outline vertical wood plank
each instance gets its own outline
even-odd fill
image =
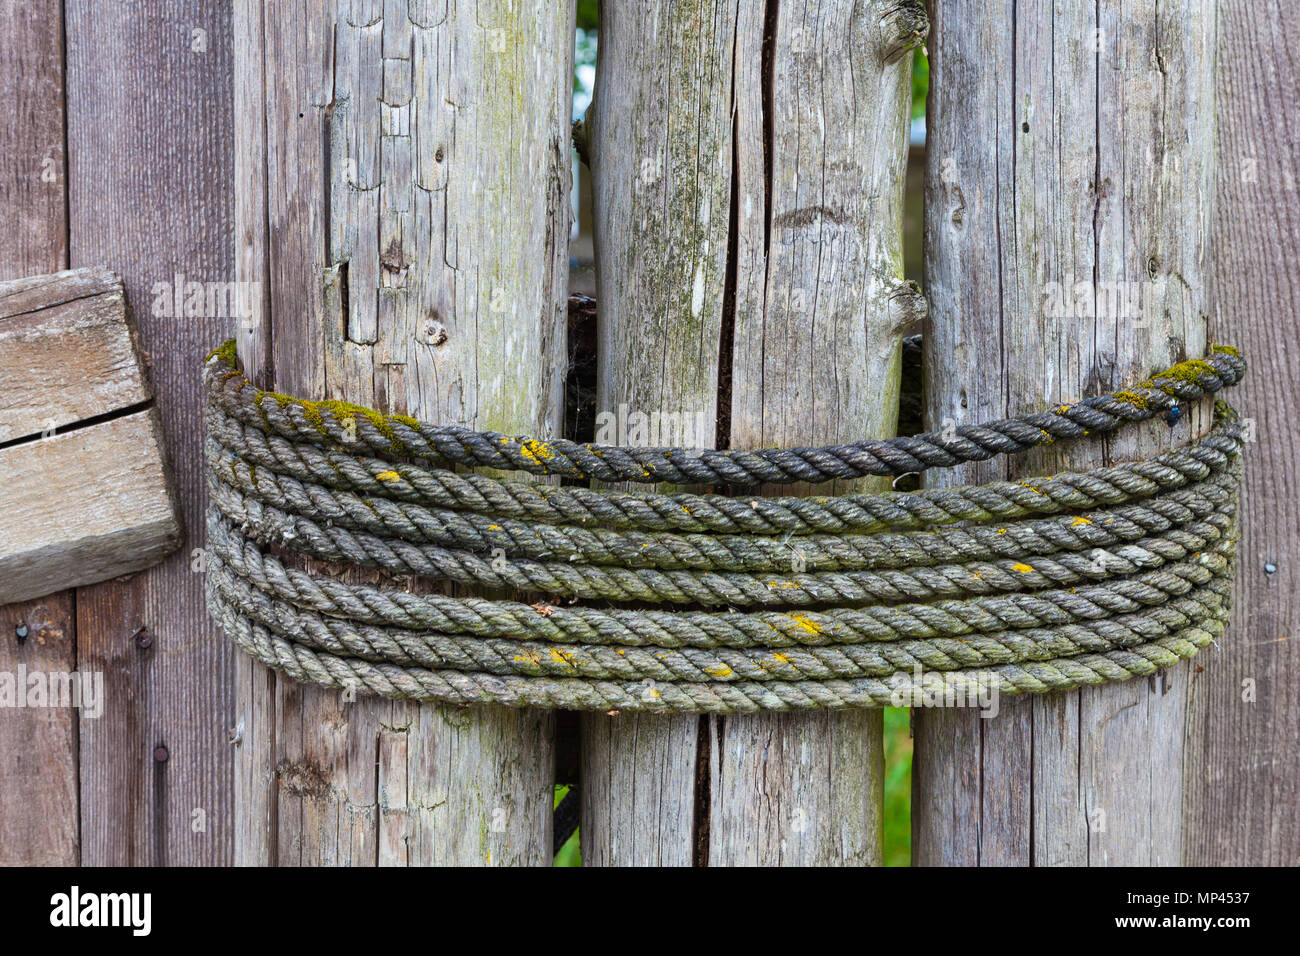
[[[606,4],[602,7],[600,60],[591,122],[600,331],[598,408],[603,412],[697,415],[710,427],[722,411],[721,440],[737,447],[809,443],[891,434],[895,424],[901,326],[913,317],[919,299],[901,281],[901,190],[910,78],[908,50],[924,36],[926,17],[917,4],[788,3]],[[720,718],[586,716],[583,723],[583,851],[586,864],[877,863],[882,754],[879,713]],[[684,443],[680,436],[658,435],[652,444]],[[712,431],[694,442],[712,444]]]
[[[175,313],[174,284],[232,282],[230,228],[231,73],[229,4],[178,2],[159,6],[134,0],[99,3],[71,0],[66,5],[71,266],[108,266],[122,276],[152,377],[189,540],[176,555],[151,570],[127,579],[78,590],[78,666],[105,672],[106,710],[98,720],[80,722],[82,862],[89,864],[217,865],[230,861],[231,774],[227,738],[230,716],[231,653],[208,620],[194,550],[202,547],[201,392],[200,368],[204,354],[229,331],[231,309],[214,298]],[[143,649],[133,635],[146,626],[152,643]]]
[[[1131,383],[1206,348],[1214,153],[1214,6],[1208,2],[1053,5],[1010,1],[976,12],[955,3],[934,3],[928,136],[926,267],[930,315],[926,335],[927,410],[931,427],[1012,415]],[[1183,752],[1188,670],[1184,665],[1151,679],[1030,700],[1006,701],[994,721],[959,711],[917,712],[913,816],[915,861],[922,864],[1176,864],[1180,859]],[[1208,404],[1201,404],[1175,429],[1158,420],[1112,440],[1083,442],[1006,462],[971,465],[929,478],[937,484],[1034,474],[1146,456],[1187,441],[1209,428]]]
[[[54,272],[67,267],[66,174],[62,3],[54,1],[3,0],[0,4],[0,61],[4,66],[0,86],[6,108],[0,116],[0,141],[7,145],[0,155],[0,210],[8,227],[0,238],[0,278],[9,279]]]
[[[724,306],[733,164],[733,60],[737,20],[737,0],[642,1],[608,0],[602,3],[596,93],[589,113],[598,302],[599,306],[597,412],[679,416],[704,433],[691,443],[712,446],[716,431],[719,350]],[[581,843],[584,865],[691,865],[695,857],[696,765],[700,720],[693,716],[585,714],[582,719]],[[682,444],[682,436],[659,436],[653,444]],[[631,435],[597,436],[626,444]]]
[[[62,3],[54,0],[33,3],[5,0],[0,5],[0,98],[7,106],[0,114],[0,197],[0,219],[8,225],[0,237],[0,280],[56,271],[67,267],[66,174]],[[14,709],[0,710],[0,865],[75,865],[79,859],[79,827],[77,801],[77,714],[69,708]],[[44,599],[0,607],[0,672],[17,673],[20,665],[31,671],[68,672],[76,668],[75,625],[75,592],[67,591]]]
[[[236,6],[237,267],[241,277],[264,288],[263,312],[240,330],[240,356],[262,383],[288,392],[344,399],[420,418],[544,436],[558,434],[564,354],[573,11],[571,3],[342,0],[318,5],[269,5],[242,0]],[[278,679],[258,665],[240,662],[236,694],[245,733],[237,752],[236,861],[267,864],[549,864],[551,857],[551,806],[554,775],[553,715],[544,711],[421,706],[340,695]]]
[[[1295,758],[1300,729],[1300,598],[1300,545],[1295,532],[1300,523],[1294,463],[1300,459],[1300,425],[1287,390],[1300,380],[1300,288],[1295,281],[1295,263],[1300,260],[1300,177],[1294,141],[1278,117],[1295,115],[1300,105],[1300,11],[1290,4],[1231,1],[1220,5],[1218,143],[1220,163],[1217,179],[1211,332],[1216,340],[1240,346],[1250,365],[1247,378],[1228,400],[1252,421],[1256,443],[1248,445],[1233,621],[1217,652],[1193,672],[1186,755],[1187,794],[1184,863],[1205,866],[1294,866],[1300,863],[1300,767]]]
[[[787,3],[742,6],[737,51],[737,124],[736,295],[731,380],[730,439],[733,447],[814,445],[896,434],[902,330],[916,316],[921,300],[902,279],[901,211],[910,106],[910,48],[924,38],[927,19],[920,5],[888,3]],[[881,712],[865,710],[831,713],[712,717],[709,860],[712,865],[874,865],[880,862],[880,813],[883,764]],[[888,488],[879,480],[837,483],[836,492]],[[784,494],[826,494],[825,487],[803,485],[779,489]],[[791,543],[792,571],[798,559],[796,540]]]

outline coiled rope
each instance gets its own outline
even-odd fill
[[[255,389],[239,371],[232,341],[207,360],[208,604],[228,636],[253,657],[299,681],[407,699],[623,711],[743,712],[883,705],[1001,693],[1040,693],[1144,675],[1188,657],[1223,633],[1229,608],[1243,429],[1232,409],[1219,401],[1211,433],[1188,446],[1138,462],[1026,481],[876,495],[778,497],[640,493],[532,483],[453,471],[457,464],[606,481],[749,485],[895,475],[992,458],[1149,419],[1238,383],[1246,366],[1236,351],[1222,346],[1129,389],[1030,415],[936,434],[808,448],[725,451],[622,447],[539,440],[425,423],[339,402],[312,402]],[[349,568],[535,594],[537,603],[411,592],[394,577],[384,585],[357,583]],[[281,552],[314,559],[310,570],[281,561]]]

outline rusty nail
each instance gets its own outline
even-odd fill
[[[148,649],[152,644],[152,636],[146,627],[141,627],[133,636],[135,641],[141,649]]]
[[[22,643],[28,636],[29,630],[25,622],[20,622],[15,627],[15,636],[19,643]]]
[[[156,762],[161,763],[166,762],[169,758],[169,751],[165,746],[159,745],[154,750],[153,755]]]

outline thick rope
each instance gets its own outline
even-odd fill
[[[803,449],[726,452],[623,448],[530,439],[429,424],[335,402],[309,402],[256,390],[238,372],[229,343],[207,362],[208,607],[230,637],[255,658],[297,680],[399,698],[602,710],[743,712],[928,702],[975,694],[1043,692],[1148,674],[1194,653],[1221,635],[1229,606],[1243,431],[1231,410],[1219,402],[1213,431],[1194,444],[1144,461],[1039,479],[899,494],[790,497],[636,493],[541,485],[449,470],[463,464],[596,479],[753,484],[892,474],[989,458],[1146,419],[1240,381],[1245,365],[1235,351],[1217,348],[1206,359],[1183,363],[1134,389],[955,433]],[[535,594],[537,603],[417,593],[381,581],[386,574]],[[275,551],[315,559],[315,572],[286,565]],[[611,601],[688,606],[677,610],[611,606]]]

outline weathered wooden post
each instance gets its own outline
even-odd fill
[[[572,3],[549,0],[478,0],[469,3],[345,2],[319,4],[307,13],[243,0],[236,4],[236,148],[238,269],[242,280],[262,284],[264,313],[240,335],[240,355],[253,378],[291,393],[341,398],[430,420],[548,436],[559,429],[567,262]],[[240,863],[441,863],[550,864],[554,716],[544,711],[407,705],[298,687],[241,658],[238,677],[235,858]]]
[[[1008,3],[976,8],[937,0],[932,9],[926,232],[926,280],[930,311],[925,343],[929,427],[994,419],[1125,386],[1206,349],[1213,186],[1215,6],[1207,0],[1116,5],[1102,2],[1027,8]],[[1154,678],[1031,700],[1005,700],[995,721],[957,710],[917,711],[913,791],[914,861],[920,864],[1178,864],[1182,850],[1183,742],[1190,669],[1184,664]],[[949,483],[977,482],[1145,457],[1205,433],[1211,420],[1202,406],[1173,428],[1160,419],[1106,442],[1087,441],[990,465],[964,467],[932,479]]]
[[[890,3],[644,3],[610,0],[602,6],[600,60],[590,125],[601,338],[598,408],[705,420],[700,444],[793,445],[893,434],[897,401],[900,329],[914,314],[918,300],[901,281],[901,205],[911,48],[924,37],[925,13],[915,5]],[[582,843],[585,864],[877,863],[881,766],[879,712],[711,718],[589,715],[583,721]]]
[[[1300,111],[1300,7],[1229,0],[1218,7],[1218,168],[1215,213],[1211,335],[1241,348],[1251,366],[1247,378],[1228,400],[1254,423],[1243,488],[1233,620],[1220,649],[1193,678],[1184,773],[1187,789],[1184,862],[1189,865],[1296,865],[1300,860],[1300,826],[1296,826],[1300,789],[1294,742],[1300,737],[1300,644],[1295,637],[1300,616],[1300,511],[1296,491],[1295,463],[1300,456],[1300,419],[1295,415],[1291,388],[1300,378],[1300,351],[1295,348],[1300,291],[1293,278],[1300,255],[1300,179],[1293,139],[1278,119]]]

